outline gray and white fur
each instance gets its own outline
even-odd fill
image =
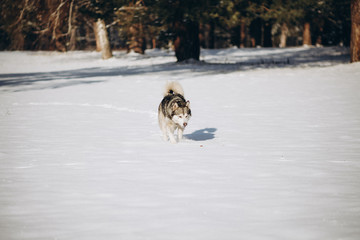
[[[184,92],[181,86],[178,82],[170,82],[165,85],[164,97],[160,104],[158,108],[158,117],[159,125],[163,135],[163,138],[166,142],[169,138],[171,143],[178,143],[174,135],[174,132],[177,128],[177,134],[178,140],[181,140],[183,136],[183,132],[188,123],[188,122],[191,117],[190,102],[185,100],[184,96]]]

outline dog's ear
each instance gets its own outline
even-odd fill
[[[175,102],[172,106],[172,111],[174,111],[179,107],[177,103]]]
[[[190,108],[190,102],[189,99],[186,103],[186,107]]]

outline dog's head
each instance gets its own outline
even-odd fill
[[[188,122],[191,117],[190,102],[188,101],[184,104],[183,104],[180,102],[176,102],[172,105],[172,109],[173,113],[172,116],[172,120],[182,128],[184,128],[187,126]]]

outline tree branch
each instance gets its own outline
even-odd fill
[[[10,25],[10,28],[16,25],[21,22],[21,21],[23,18],[25,11],[25,9],[26,11],[28,6],[29,0],[25,0],[24,6],[21,12],[19,17],[14,23]]]
[[[50,14],[54,16],[55,16],[55,25],[53,29],[52,40],[57,39],[56,33],[57,27],[58,26],[60,21],[59,22],[60,16],[60,11],[62,7],[66,2],[63,0],[62,0],[60,4],[54,13]]]

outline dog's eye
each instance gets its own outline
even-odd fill
[[[179,118],[182,118],[182,116],[179,116]]]

